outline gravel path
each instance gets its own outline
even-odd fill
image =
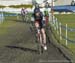
[[[29,24],[26,24],[21,22],[18,22],[14,23],[14,25],[8,28],[8,34],[6,34],[2,36],[0,36],[0,46],[1,44],[0,49],[0,63],[70,63],[67,61],[70,61],[66,59],[63,55],[58,49],[59,48],[56,48],[53,44],[49,42],[48,45],[48,50],[46,51],[44,51],[44,53],[40,55],[37,53],[37,48],[36,43],[34,37],[34,36],[30,30],[29,26],[30,28]]]

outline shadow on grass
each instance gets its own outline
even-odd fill
[[[4,46],[11,49],[17,49],[25,51],[33,52],[34,53],[38,53],[38,50],[33,49],[29,48],[20,47],[16,46]]]

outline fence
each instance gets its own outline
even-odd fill
[[[4,17],[3,13],[4,12],[0,13],[0,24],[4,21]]]
[[[0,23],[1,23],[7,20],[7,19],[11,19],[12,20],[12,18],[10,18],[10,17],[15,17],[15,18],[17,21],[22,21],[21,11],[12,11],[12,12],[10,12],[8,11],[8,12],[6,12],[2,10],[2,11],[0,11]],[[31,12],[28,12],[28,14],[26,15],[27,17],[25,21],[28,21],[28,22],[31,20]],[[9,18],[8,18],[9,17]]]
[[[7,14],[3,12],[1,12],[0,15],[0,23],[3,23],[6,19],[6,17],[13,16],[15,16],[17,20],[19,19],[18,14],[12,13],[14,14],[9,13]]]
[[[71,40],[68,35],[69,32],[72,32],[70,33],[75,32],[75,28],[69,28],[67,24],[66,25],[62,25],[62,23],[60,22],[58,22],[57,17],[56,19],[53,15],[53,21],[50,21],[50,23],[53,28],[56,32],[59,37],[60,41],[64,39],[65,41],[65,45],[67,46],[69,42],[74,43],[75,43],[75,40]],[[64,30],[65,31],[65,35],[61,32]]]

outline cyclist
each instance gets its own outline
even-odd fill
[[[26,17],[28,13],[27,9],[23,7],[21,10],[21,13],[23,21],[27,20],[26,19]]]
[[[28,12],[26,8],[24,9],[25,13],[25,21],[27,22],[29,18],[28,16]]]
[[[48,25],[49,17],[49,8],[48,10],[49,5],[47,1],[45,4],[44,15],[46,20],[44,21],[46,21],[46,25]]]
[[[25,19],[25,15],[24,6],[21,10],[21,14],[23,22]]]
[[[41,45],[44,49],[45,50],[47,50],[46,41],[46,37],[45,30],[43,24],[43,13],[41,12],[38,4],[35,5],[34,14],[33,13],[34,17],[34,22],[35,26],[38,31],[37,33],[40,34],[40,39],[38,37],[38,40],[40,40]],[[42,41],[42,39],[43,39],[43,40]]]

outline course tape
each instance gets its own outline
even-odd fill
[[[67,27],[67,31],[71,32],[75,32],[75,28],[71,28]],[[66,26],[61,25],[61,28],[65,30],[66,30]]]
[[[4,16],[17,16],[17,14],[4,14]]]
[[[75,43],[75,40],[71,40],[68,38],[67,38],[63,35],[61,35],[62,37],[63,38],[69,42],[74,43]],[[67,27],[67,31],[70,32],[75,32],[75,28],[71,28]],[[61,28],[64,30],[66,30],[66,26],[62,25],[61,24]],[[58,24],[60,23],[56,20],[56,21]],[[57,26],[60,27],[60,25]]]
[[[75,40],[71,40],[68,38],[67,38],[63,35],[61,35],[62,37],[63,38],[69,42],[74,43],[75,43]]]

